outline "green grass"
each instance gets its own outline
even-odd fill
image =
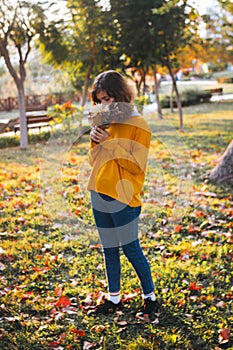
[[[156,294],[161,306],[156,322],[152,324],[140,324],[135,319],[135,313],[141,302],[141,291],[137,277],[126,258],[122,255],[122,294],[126,297],[125,310],[122,314],[87,318],[85,309],[88,305],[87,297],[94,303],[107,290],[102,253],[97,237],[92,216],[89,197],[86,186],[90,170],[87,160],[88,144],[88,134],[75,142],[67,138],[50,139],[47,146],[39,140],[24,152],[17,147],[0,149],[0,220],[1,224],[0,265],[1,272],[0,283],[1,306],[0,311],[0,350],[98,349],[109,350],[115,349],[134,350],[233,350],[233,336],[228,333],[233,322],[232,305],[233,295],[232,264],[233,260],[232,241],[233,216],[232,205],[232,187],[226,184],[220,187],[207,183],[202,179],[204,174],[213,167],[233,136],[232,123],[232,103],[218,103],[184,108],[184,133],[178,132],[178,116],[165,111],[163,121],[153,114],[146,116],[152,130],[152,138],[145,184],[143,191],[143,208],[140,224],[140,238],[143,249],[151,264]]]

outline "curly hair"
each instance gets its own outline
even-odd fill
[[[128,84],[126,80],[123,75],[116,71],[112,70],[108,70],[99,74],[95,79],[95,80],[92,86],[91,95],[91,100],[96,104],[100,103],[102,102],[98,99],[96,95],[101,91],[105,91],[109,97],[113,97],[115,102],[127,102],[129,103],[133,101],[134,97],[133,91],[132,89]]]

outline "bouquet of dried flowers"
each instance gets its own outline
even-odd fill
[[[116,123],[120,123],[123,122],[131,115],[133,107],[131,104],[127,103],[118,102],[114,102],[106,105],[102,104],[93,105],[89,113],[89,118],[88,118],[91,125],[92,126],[98,126],[104,129],[108,127],[112,122]]]

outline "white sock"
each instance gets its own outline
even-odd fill
[[[109,300],[115,304],[118,304],[120,301],[120,293],[116,293],[118,294],[109,294]]]
[[[149,293],[151,294],[144,294],[143,297],[145,299],[149,298],[153,301],[157,300],[156,299],[156,297],[154,293],[154,292]]]

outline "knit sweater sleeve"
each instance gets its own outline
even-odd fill
[[[135,134],[133,139],[127,139],[123,138],[111,139],[105,140],[101,145],[104,149],[108,151],[108,155],[109,159],[114,159],[118,163],[119,167],[123,168],[135,175],[136,175],[142,172],[145,172],[148,154],[148,151],[150,143],[150,133],[147,131],[140,128],[136,128]]]

